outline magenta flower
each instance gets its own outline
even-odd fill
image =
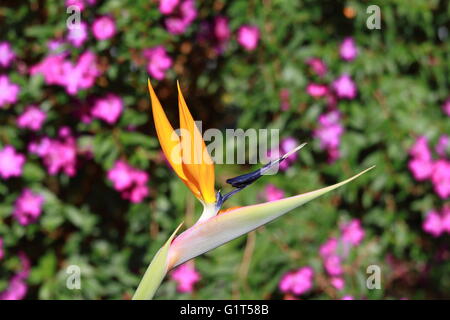
[[[17,123],[18,127],[26,129],[29,129],[33,131],[37,131],[40,130],[47,116],[45,112],[43,111],[38,107],[34,105],[29,105],[25,110],[17,119]]]
[[[196,271],[194,266],[191,262],[187,262],[173,270],[170,274],[171,279],[177,282],[177,290],[182,293],[192,293],[194,289],[194,285],[201,279],[201,275]]]
[[[3,238],[0,238],[0,260],[3,259],[4,255],[3,242]]]
[[[338,244],[338,240],[335,238],[330,238],[327,242],[320,246],[320,254],[322,257],[326,257],[334,254],[337,252]]]
[[[324,261],[324,265],[327,272],[332,276],[337,276],[342,275],[343,271],[341,263],[341,258],[337,255],[331,255],[327,257],[326,257]]]
[[[306,90],[309,95],[315,98],[323,97],[324,96],[328,94],[328,88],[326,85],[314,83],[310,83],[309,85],[308,83]]]
[[[450,98],[448,98],[444,103],[442,106],[442,108],[445,114],[450,117]]]
[[[355,59],[358,55],[358,51],[354,40],[352,37],[348,37],[343,40],[343,41],[340,46],[340,54],[341,58],[347,61],[351,61]]]
[[[264,190],[265,198],[268,201],[275,201],[284,198],[285,195],[283,190],[279,189],[274,185],[272,184],[268,184]]]
[[[331,283],[334,288],[340,291],[341,290],[343,290],[345,286],[345,282],[343,278],[339,277],[334,277],[332,278],[331,279]]]
[[[217,39],[221,42],[226,41],[230,38],[231,34],[230,28],[229,27],[229,23],[227,18],[223,16],[216,16],[214,20],[214,34]]]
[[[442,217],[441,222],[443,230],[450,234],[450,206],[445,206],[447,207],[444,207],[441,214],[442,214]]]
[[[92,110],[92,116],[97,118],[103,120],[109,124],[113,124],[116,123],[121,114],[123,110],[123,103],[122,99],[118,96],[114,94],[108,94],[107,96],[96,101]]]
[[[96,61],[97,58],[95,54],[89,51],[85,51],[79,58],[75,65],[70,61],[65,60],[65,54],[52,54],[48,56],[40,63],[32,67],[30,71],[30,75],[42,74],[46,83],[50,85],[59,85],[65,87],[67,93],[74,95],[80,90],[90,88],[94,83],[96,79],[100,74]]]
[[[197,15],[197,11],[194,0],[181,0],[181,1],[176,8],[176,10],[172,10],[171,14],[174,13],[170,17],[166,18],[165,23],[167,30],[171,33],[176,35],[184,33],[194,20]]]
[[[308,291],[312,288],[313,282],[314,270],[310,267],[304,267],[293,272],[289,272],[284,275],[281,279],[279,285],[279,289],[284,293],[292,293],[298,295],[302,294]]]
[[[42,205],[44,201],[43,196],[34,193],[29,189],[24,189],[20,196],[17,199],[15,203],[15,207],[13,212],[13,216],[20,224],[24,226],[29,224],[35,222],[41,214],[42,209]]]
[[[431,175],[431,180],[433,184],[435,192],[443,199],[447,199],[450,195],[450,161],[445,160],[441,159],[435,162],[433,167],[433,171]]]
[[[440,235],[444,232],[441,217],[437,211],[431,211],[429,212],[428,212],[424,221],[422,225],[423,230],[431,234],[435,237],[441,236]]]
[[[412,157],[421,159],[426,160],[431,160],[432,157],[430,149],[428,145],[428,142],[426,137],[424,136],[420,136],[416,141],[409,151],[409,152]]]
[[[450,145],[450,136],[446,135],[441,135],[435,148],[437,154],[441,157],[445,157],[448,149]]]
[[[4,292],[0,292],[0,300],[20,300],[24,298],[27,292],[27,288],[26,279],[28,277],[30,269],[30,263],[28,257],[24,253],[20,253],[19,256],[22,266],[22,270],[17,273],[13,276],[9,282],[8,287]]]
[[[328,69],[327,68],[326,64],[321,59],[312,57],[314,58],[309,58],[306,62],[307,65],[309,65],[313,72],[317,74],[318,76],[322,77],[326,74]]]
[[[25,162],[25,156],[15,151],[14,147],[8,145],[0,150],[0,175],[3,179],[7,179],[11,177],[16,177],[21,176],[22,172],[22,168]]]
[[[412,157],[408,164],[408,166],[414,177],[418,181],[422,181],[428,179],[431,175],[433,171],[433,164],[431,152],[428,146],[428,143],[426,137],[422,136],[417,139],[415,143],[412,147],[409,152]]]
[[[166,49],[162,46],[156,46],[156,47],[145,49],[143,53],[144,57],[148,59],[147,69],[150,75],[158,80],[164,79],[166,71],[172,66],[172,60],[168,54],[167,55]]]
[[[360,220],[356,219],[353,219],[347,224],[343,226],[342,231],[342,240],[355,246],[360,244],[364,237],[365,233],[361,226]]]
[[[18,95],[20,91],[20,87],[16,84],[10,82],[9,77],[6,75],[0,75],[0,108],[8,104],[12,104],[16,102],[17,100]]]
[[[105,40],[110,38],[114,36],[116,32],[116,27],[114,19],[108,16],[101,16],[94,21],[92,25],[92,31],[95,38],[99,40]]]
[[[254,50],[257,46],[259,41],[260,33],[258,27],[249,25],[246,25],[242,26],[238,29],[237,38],[238,43],[242,46],[245,50],[250,51]]]
[[[345,296],[340,299],[342,300],[354,300],[353,296],[347,295],[345,295]]]
[[[81,47],[88,37],[88,27],[86,23],[82,22],[81,23],[77,25],[72,27],[68,30],[67,41],[71,43],[74,47]]]
[[[121,192],[122,198],[127,199],[134,203],[141,202],[148,194],[148,189],[147,185],[148,179],[148,174],[145,172],[134,168],[129,165],[123,161],[116,161],[113,167],[108,171],[107,176],[109,180],[113,182],[113,185],[116,190]]]
[[[320,147],[328,151],[328,158],[329,162],[333,162],[340,157],[339,149],[341,136],[344,132],[344,128],[340,121],[340,114],[338,110],[334,110],[327,113],[323,114],[319,116],[319,126],[314,132],[314,136],[320,140]]]
[[[179,2],[179,0],[160,0],[159,3],[159,8],[160,12],[164,15],[168,15],[172,13],[175,9]]]
[[[353,99],[356,97],[357,93],[357,89],[355,84],[351,78],[348,74],[343,74],[335,80],[334,81],[332,85],[336,93],[339,98]]]
[[[0,42],[0,66],[7,67],[8,67],[15,58],[15,54],[11,48],[10,44],[8,42],[4,41],[2,42]]]
[[[63,172],[69,176],[75,175],[76,158],[77,150],[75,138],[70,134],[70,130],[67,128],[61,128],[59,132],[59,139],[53,139],[46,137],[42,138],[38,142],[34,142],[29,145],[29,151],[41,157],[48,170],[49,174],[54,175],[59,172]]]
[[[291,137],[289,137],[282,139],[282,140],[279,147],[269,151],[266,157],[270,160],[274,160],[278,159],[281,155],[288,153],[289,151],[294,149],[298,144],[297,140]],[[279,164],[279,168],[282,172],[283,171],[287,170],[296,160],[298,156],[296,153],[292,154],[281,163]]]

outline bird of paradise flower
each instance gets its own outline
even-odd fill
[[[133,297],[134,300],[152,299],[161,282],[169,270],[189,260],[220,246],[265,224],[306,203],[355,179],[373,168],[373,166],[346,180],[330,186],[302,194],[274,201],[232,209],[225,211],[220,211],[223,202],[236,192],[240,191],[261,177],[265,171],[269,170],[305,145],[303,144],[276,160],[253,172],[226,180],[235,189],[226,195],[222,195],[220,191],[216,193],[214,187],[214,164],[208,153],[206,146],[187,106],[179,85],[177,83],[180,121],[180,131],[186,134],[177,134],[169,122],[149,80],[148,85],[151,100],[152,110],[157,135],[163,151],[173,170],[194,195],[203,205],[204,210],[198,221],[191,227],[176,237],[176,235],[182,224],[179,225],[166,242],[155,255],[144,275]]]

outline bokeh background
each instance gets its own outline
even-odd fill
[[[450,208],[450,160],[449,156],[450,112],[449,2],[442,0],[331,1],[248,0],[109,0],[25,1],[3,0],[0,7],[0,299],[130,299],[152,256],[181,221],[192,226],[201,211],[200,205],[167,166],[156,139],[146,83],[149,77],[175,128],[178,123],[176,83],[179,79],[194,119],[202,119],[204,128],[279,128],[284,150],[299,141],[309,144],[275,176],[267,176],[229,200],[226,206],[241,206],[305,192],[340,181],[374,164],[378,167],[340,190],[314,201],[261,228],[200,257],[169,274],[156,295],[158,299],[450,299]],[[258,167],[246,165],[216,165],[217,187],[229,191],[224,180]],[[81,267],[81,290],[69,290],[66,285],[68,265]],[[381,267],[381,289],[367,289],[367,267],[372,264]],[[368,5],[378,5],[381,11],[381,29],[368,29]],[[82,12],[80,29],[69,29],[67,25],[75,6]]]

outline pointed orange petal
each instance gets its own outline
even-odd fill
[[[193,183],[188,178],[184,172],[182,164],[181,153],[181,142],[179,137],[176,133],[168,120],[159,100],[156,95],[149,79],[148,81],[148,86],[151,99],[152,111],[157,135],[163,151],[168,161],[175,172],[189,188],[197,198],[201,198],[200,189]]]
[[[216,199],[215,197],[214,182],[214,164],[208,152],[205,144],[200,132],[195,123],[190,113],[183,96],[179,84],[177,82],[180,119],[181,138],[183,165],[183,169],[189,180],[195,184],[200,191],[204,201],[207,203],[214,203]]]

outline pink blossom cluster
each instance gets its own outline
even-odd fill
[[[69,176],[74,176],[76,172],[76,159],[77,151],[76,140],[72,135],[70,129],[67,127],[63,127],[59,130],[58,137],[53,139],[48,137],[44,137],[34,142],[30,143],[29,148],[30,152],[41,157],[49,173],[52,175],[62,172]]]
[[[148,174],[144,171],[132,167],[124,161],[117,160],[113,167],[108,171],[107,176],[110,181],[112,181],[114,188],[121,193],[122,198],[126,199],[134,203],[140,202],[147,196],[149,191],[147,186],[148,178],[149,180]]]
[[[200,282],[201,277],[200,273],[196,270],[192,262],[188,262],[183,264],[175,269],[170,273],[170,278],[176,282],[177,282],[177,290],[181,293],[192,293],[194,290],[194,286],[199,280]]]
[[[297,270],[288,272],[283,275],[279,283],[279,288],[281,292],[288,294],[300,295],[312,289],[313,283],[314,270],[310,267],[302,267]]]
[[[237,34],[237,40],[240,45],[247,51],[253,51],[257,46],[259,41],[260,35],[259,28],[255,26],[249,25],[243,25],[238,29]]]
[[[10,280],[8,286],[6,290],[0,293],[0,300],[20,300],[24,298],[27,292],[28,288],[26,283],[26,279],[28,278],[30,271],[30,262],[27,256],[23,253],[19,253],[19,257],[21,264],[21,270],[14,275]]]
[[[194,0],[160,0],[159,5],[159,9],[162,14],[166,16],[165,23],[167,30],[171,33],[177,35],[184,33],[187,29],[193,22],[197,15],[197,11]]]
[[[431,151],[429,147],[427,137],[421,136],[416,141],[409,151],[411,158],[409,161],[408,166],[414,177],[418,181],[430,180],[432,183],[435,191],[441,198],[446,199],[450,196],[450,162],[448,158],[444,158],[446,149],[448,146],[448,136],[441,136],[435,150],[442,157],[437,160],[433,159]]]
[[[440,212],[436,210],[432,210],[428,212],[423,222],[422,227],[425,232],[429,233],[435,237],[439,236],[446,232],[450,234],[450,206],[445,206]]]
[[[77,94],[79,90],[89,88],[93,86],[97,77],[100,75],[100,71],[96,64],[97,56],[92,52],[86,51],[81,54],[76,64],[66,59],[66,54],[50,54],[42,61],[30,69],[30,75],[42,74],[46,83],[50,85],[59,85],[64,87],[67,93],[71,95]]]
[[[283,138],[280,144],[279,147],[273,149],[268,152],[267,156],[268,160],[272,161],[277,159],[283,155],[294,149],[294,148],[298,146],[298,143],[296,139],[292,137]],[[291,155],[279,164],[279,168],[282,172],[286,170],[296,161],[298,157],[297,153],[294,153]]]
[[[356,85],[352,79],[351,78],[349,74],[343,74],[333,81],[332,86],[337,96],[342,99],[353,99],[356,97],[357,93],[357,89]]]
[[[97,0],[66,0],[66,2],[65,3],[67,7],[73,6],[77,6],[81,12],[83,10],[88,6],[91,6],[95,4]]]
[[[11,47],[12,46],[8,43],[9,42],[4,41],[0,42],[0,66],[5,67],[9,67],[12,62],[15,58],[15,54]]]
[[[10,145],[6,145],[3,149],[0,149],[0,177],[4,179],[8,179],[11,177],[18,177],[22,175],[22,169],[25,162],[25,157],[23,154],[17,153],[14,147]]]
[[[449,98],[443,103],[442,108],[445,114],[450,117],[450,98]]]
[[[225,49],[228,42],[231,36],[231,30],[230,30],[228,18],[223,16],[216,16],[211,23],[206,21],[201,23],[198,39],[201,42],[205,42],[207,41],[212,43],[215,49],[218,54],[222,53]]]
[[[38,107],[34,105],[29,105],[25,110],[17,119],[17,123],[18,127],[24,129],[28,129],[32,131],[36,131],[40,130],[47,117],[46,113],[43,111]]]
[[[41,214],[42,208],[44,201],[44,196],[34,193],[31,189],[25,188],[22,192],[20,196],[16,200],[14,209],[13,213],[13,217],[23,226],[27,225],[36,221]]]
[[[324,267],[326,271],[331,277],[330,282],[337,290],[342,290],[345,285],[344,279],[342,278],[343,272],[342,261],[348,254],[351,247],[359,245],[362,241],[364,239],[365,233],[361,226],[360,220],[354,219],[343,225],[341,229],[341,233],[339,238],[335,238],[333,237],[327,240],[320,248],[320,255],[323,261]]]
[[[120,116],[124,108],[123,104],[123,100],[118,96],[114,94],[110,93],[104,97],[96,99],[93,107],[91,111],[92,116],[96,118],[100,119],[108,123],[108,124],[112,124],[116,123]]]
[[[343,41],[340,46],[340,55],[343,60],[350,61],[354,60],[357,56],[358,54],[358,50],[356,46],[356,44],[353,38],[352,37],[348,37],[343,40]]]
[[[151,76],[158,80],[164,79],[166,71],[172,66],[172,60],[168,54],[165,48],[161,45],[146,49],[143,52],[143,56],[148,60],[147,69]]]
[[[284,198],[285,194],[284,191],[278,188],[275,185],[271,184],[267,184],[264,190],[264,196],[266,200],[267,201],[271,202],[272,201],[280,200],[280,199]]]
[[[20,91],[20,88],[18,84],[12,83],[7,75],[0,75],[0,109],[7,105],[8,104],[12,104],[16,102]]]
[[[321,148],[327,150],[328,156],[328,161],[332,162],[339,158],[340,154],[339,149],[341,136],[344,132],[344,128],[341,122],[341,116],[339,110],[334,110],[323,114],[319,116],[319,126],[314,132],[314,136],[320,140],[320,144]]]
[[[116,33],[116,27],[115,22],[113,18],[109,16],[101,16],[94,20],[93,24],[92,25],[92,31],[95,38],[99,40],[106,40],[112,38]]]

